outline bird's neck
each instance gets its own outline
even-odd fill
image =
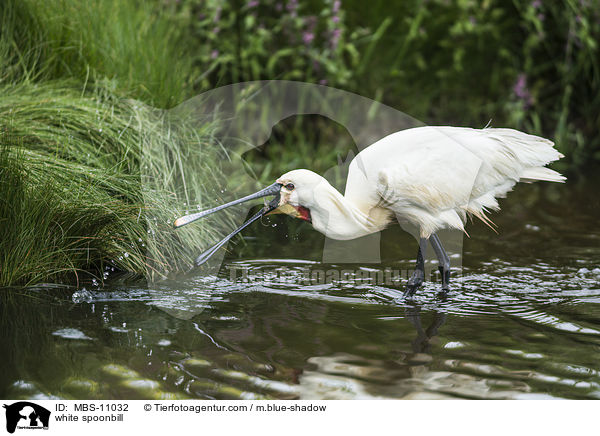
[[[314,228],[328,237],[337,240],[350,240],[382,230],[389,220],[383,221],[379,219],[375,219],[368,211],[363,211],[353,202],[345,197],[328,183],[316,197],[319,198],[319,203],[310,209],[312,223]]]

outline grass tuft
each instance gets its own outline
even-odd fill
[[[218,230],[218,225],[195,226],[183,232],[175,232],[170,224],[190,198],[199,204],[206,195],[206,186],[215,186],[219,177],[211,144],[211,123],[189,126],[184,120],[170,121],[167,112],[147,106],[170,107],[188,96],[192,67],[182,52],[181,34],[173,21],[158,14],[157,3],[132,0],[94,0],[87,2],[67,0],[6,0],[0,9],[0,286],[31,285],[42,282],[78,281],[91,275],[101,280],[113,269],[145,274],[150,280],[188,269],[194,256]]]

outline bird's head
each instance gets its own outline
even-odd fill
[[[323,183],[326,182],[321,176],[311,171],[303,169],[297,169],[284,174],[275,181],[281,185],[278,207],[270,213],[283,213],[312,223],[311,209],[315,204],[315,194]]]

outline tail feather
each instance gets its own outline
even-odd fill
[[[563,157],[561,153],[554,148],[554,143],[550,140],[511,129],[497,128],[484,128],[483,132],[487,138],[495,141],[496,146],[489,148],[493,157],[487,161],[489,167],[487,168],[491,183],[485,185],[485,189],[478,191],[476,197],[470,199],[465,210],[472,216],[478,218],[495,231],[495,224],[484,214],[489,210],[500,210],[496,198],[505,197],[518,181],[523,182],[545,181],[554,182],[565,182],[566,178],[556,171],[544,166]]]
[[[528,168],[523,171],[521,175],[520,182],[531,182],[539,180],[541,181],[558,182],[563,183],[566,181],[566,177],[555,171],[551,169],[543,167],[536,167],[532,168]]]
[[[554,143],[547,139],[537,136],[524,133],[513,129],[499,128],[488,128],[484,130],[489,138],[494,139],[502,144],[506,151],[512,155],[516,163],[523,167],[519,175],[519,181],[528,182],[532,182],[537,180],[555,182],[563,182],[567,179],[559,173],[543,166],[564,157],[559,151],[554,148]]]
[[[555,149],[552,141],[542,137],[525,133],[517,130],[506,128],[488,128],[483,130],[488,137],[496,140],[503,144],[523,163],[527,162],[532,163],[536,162],[540,165],[546,164],[564,157],[559,151]]]

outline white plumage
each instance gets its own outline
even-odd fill
[[[563,182],[565,178],[545,165],[562,157],[549,140],[512,129],[491,128],[481,129],[429,126],[400,131],[383,138],[360,152],[350,164],[345,193],[343,196],[322,177],[308,170],[293,170],[281,176],[277,181],[283,185],[280,206],[287,203],[295,207],[301,206],[309,210],[313,226],[330,238],[343,240],[352,239],[381,230],[396,217],[416,225],[422,238],[428,238],[438,230],[444,228],[455,228],[463,231],[467,215],[471,214],[489,223],[485,212],[499,209],[497,198],[504,197],[517,182],[541,180]],[[290,192],[284,187],[291,184],[295,187]]]

